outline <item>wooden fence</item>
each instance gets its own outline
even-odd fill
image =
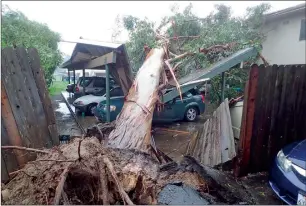
[[[40,65],[40,60],[36,49],[12,48],[2,48],[1,65],[1,146],[11,145],[36,148],[49,147],[59,144],[58,134],[56,127],[55,116],[52,107],[51,100],[49,96],[43,72]],[[21,167],[28,161],[34,158],[34,154],[27,154],[23,151],[19,150],[5,150],[1,149],[1,177],[2,181],[7,180],[10,172],[17,170]]]
[[[267,171],[269,168],[278,151],[286,145],[295,141],[305,139],[306,137],[306,69],[305,65],[294,65],[280,66],[274,65],[268,67],[253,65],[250,71],[249,79],[246,85],[242,120],[240,138],[238,153],[235,165],[235,172],[236,176],[241,176],[251,172]]]

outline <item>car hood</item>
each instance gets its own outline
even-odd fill
[[[91,103],[97,103],[97,104],[102,101],[106,99],[104,96],[87,95],[86,95],[84,96],[83,96],[75,100],[74,103],[80,101],[81,101],[85,104],[83,105],[87,105]]]
[[[289,155],[286,155],[289,160],[294,164],[304,169],[306,169],[306,139],[298,143],[292,148],[288,154]]]

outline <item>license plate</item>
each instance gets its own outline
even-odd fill
[[[306,196],[300,193],[298,195],[297,201],[297,205],[306,205]]]

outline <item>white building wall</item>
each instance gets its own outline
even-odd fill
[[[305,51],[306,49],[306,41],[304,40],[300,41],[301,20],[305,18],[305,14],[301,13],[294,16],[284,18],[280,18],[264,25],[263,31],[266,36],[266,40],[263,44],[263,49],[262,54],[270,64],[279,64],[277,65],[285,64],[283,65],[290,64],[306,64],[306,59],[305,61],[306,55]]]

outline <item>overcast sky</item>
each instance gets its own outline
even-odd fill
[[[111,37],[117,15],[131,15],[142,18],[146,17],[155,22],[159,22],[163,16],[171,14],[170,8],[174,3],[178,4],[181,10],[191,2],[187,1],[114,1],[2,1],[2,4],[6,4],[12,9],[16,9],[24,13],[28,18],[42,23],[46,23],[52,30],[61,34],[62,39],[72,41],[82,36],[83,38],[104,41],[111,41]],[[233,11],[233,15],[238,16],[244,15],[245,9],[249,6],[259,5],[263,1],[193,1],[193,12],[200,17],[204,17],[214,10],[214,4],[222,3],[231,6]],[[265,1],[270,3],[272,7],[271,12],[279,10],[305,2],[306,1]],[[72,43],[59,43],[60,50],[66,54],[70,55],[75,45]],[[119,41],[125,41],[128,37],[123,34]]]

